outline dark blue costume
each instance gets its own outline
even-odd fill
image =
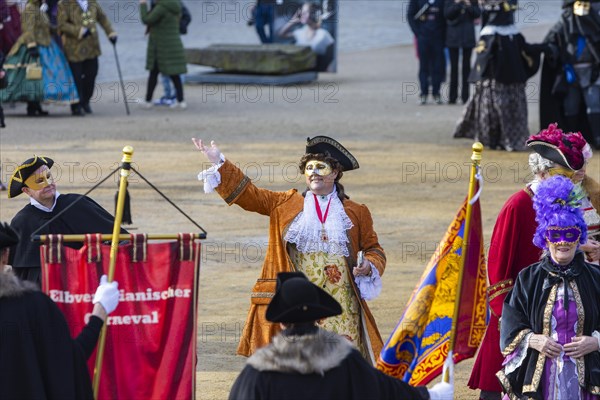
[[[431,93],[438,104],[441,104],[440,87],[445,78],[445,58],[444,53],[446,29],[446,21],[444,15],[444,0],[410,0],[408,7],[407,16],[410,27],[417,40],[417,45],[419,57],[419,76],[421,95],[421,103],[425,104],[431,85]]]

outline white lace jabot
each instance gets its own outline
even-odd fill
[[[345,212],[343,205],[337,194],[335,187],[333,192],[326,196],[317,195],[318,203],[324,214],[330,199],[331,201],[327,218],[324,224],[327,240],[323,240],[321,233],[322,227],[316,210],[314,197],[312,192],[308,191],[305,196],[303,211],[298,214],[291,224],[285,237],[286,241],[295,244],[298,250],[303,253],[309,253],[322,252],[349,257],[347,230],[351,229],[353,225],[350,219]]]

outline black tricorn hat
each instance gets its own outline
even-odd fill
[[[354,170],[359,168],[358,160],[344,147],[338,141],[326,136],[316,136],[312,138],[307,138],[306,150],[306,154],[324,154],[329,153],[329,155],[337,160],[342,166],[344,171]]]
[[[54,162],[51,158],[34,155],[34,157],[27,160],[20,165],[13,173],[8,183],[8,198],[16,197],[22,193],[22,188],[26,186],[24,181],[28,178],[39,168],[45,164],[50,169],[54,163]]]
[[[277,279],[276,292],[266,310],[266,319],[272,322],[295,323],[315,321],[324,318],[341,314],[342,310],[340,304],[331,296],[323,290],[309,281],[305,275],[301,272],[283,272],[278,274]]]
[[[18,243],[19,241],[18,235],[16,233],[6,222],[2,222],[4,223],[0,223],[0,249],[12,246]]]

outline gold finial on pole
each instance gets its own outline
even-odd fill
[[[122,151],[123,153],[120,175],[120,180],[119,191],[111,241],[110,259],[108,273],[108,280],[110,283],[113,279],[117,256],[121,227],[127,184],[127,180],[130,174],[133,151],[133,146],[125,146]],[[98,400],[99,383],[101,374],[101,370],[104,352],[106,335],[106,322],[101,329],[98,345],[93,381],[93,390],[94,398]]]
[[[471,160],[478,163],[480,162],[482,158],[482,154],[484,147],[482,143],[480,142],[475,142],[472,146],[473,154],[472,152]]]

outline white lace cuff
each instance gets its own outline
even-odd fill
[[[357,285],[360,292],[362,298],[366,300],[370,300],[374,299],[378,297],[381,291],[382,287],[382,283],[380,275],[377,269],[372,263],[370,263],[372,272],[370,276],[358,276],[354,277],[356,285]]]
[[[214,164],[209,168],[200,172],[198,175],[198,180],[204,181],[204,193],[212,193],[216,187],[218,187],[221,182],[221,178],[220,174],[218,170],[225,160],[224,156],[221,152],[220,156],[220,160],[221,160],[218,164]]]
[[[529,340],[533,332],[529,332],[518,345],[518,347],[506,358],[511,358],[504,366],[505,370],[505,374],[509,374],[514,371],[519,367],[520,367],[527,354],[527,351],[529,347]]]
[[[598,351],[600,351],[600,332],[598,331],[594,331],[592,334],[592,336],[598,340],[598,343],[599,347]]]

